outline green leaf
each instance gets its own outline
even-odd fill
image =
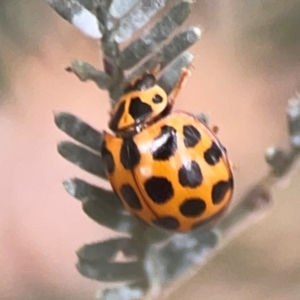
[[[128,233],[132,233],[133,229],[140,224],[139,220],[131,214],[124,212],[124,214],[118,213],[111,208],[108,202],[90,199],[83,202],[83,209],[86,214],[91,218],[100,224],[118,232]]]
[[[160,21],[155,24],[155,26],[148,31],[145,31],[141,37],[133,42],[127,47],[123,51],[121,54],[121,68],[125,70],[131,68],[135,65],[141,60],[153,51],[157,46],[159,44],[170,36],[171,33],[182,24],[184,20],[188,17],[190,10],[190,6],[187,2],[183,2],[171,9],[169,13],[163,17]]]
[[[102,262],[104,258],[108,261],[112,261],[118,252],[120,251],[127,257],[136,257],[138,254],[135,244],[131,238],[125,237],[118,237],[120,238],[111,239],[104,241],[98,242],[93,244],[85,245],[77,251],[77,256],[82,260],[89,261]]]
[[[79,260],[76,267],[81,274],[86,277],[96,280],[106,282],[113,282],[136,281],[140,279],[144,272],[143,268],[143,264],[140,262],[117,262],[111,263],[104,259],[101,261],[96,262],[94,261],[91,262],[87,260],[81,259],[79,256]]]
[[[141,1],[134,1],[137,2],[134,6],[132,1],[126,0],[115,0],[112,5],[110,9],[110,13],[115,17],[123,15],[119,21],[119,26],[116,32],[115,36],[115,40],[119,43],[123,42],[130,38],[139,30],[151,20],[160,10],[164,8],[166,1],[164,0],[159,0],[151,1],[147,0]],[[123,2],[131,2],[132,8],[128,9],[129,7]],[[124,8],[127,6],[127,12]]]
[[[74,197],[78,199],[82,202],[82,206],[85,213],[91,218],[95,221],[103,226],[107,227],[118,232],[128,233],[132,232],[133,228],[139,224],[139,220],[125,211],[124,210],[119,200],[114,193],[105,190],[101,188],[96,187],[85,182],[81,180],[74,178],[76,179],[71,179],[64,182],[64,186],[67,192]]]
[[[64,158],[73,163],[82,169],[87,171],[104,179],[106,179],[105,167],[102,161],[101,156],[92,152],[81,146],[77,145],[72,142],[67,141],[63,141],[58,144],[58,151]]]
[[[108,90],[111,86],[112,84],[112,80],[110,76],[104,72],[99,70],[95,68],[91,65],[85,62],[83,62],[79,60],[76,60],[72,62],[72,66],[71,70],[67,69],[67,71],[72,71],[81,81],[86,82],[84,81],[90,80],[95,82],[99,88]]]
[[[201,32],[198,28],[192,27],[176,35],[171,40],[167,45],[163,46],[163,48],[158,50],[154,52],[154,54],[139,67],[130,74],[128,81],[131,81],[140,76],[145,72],[154,69],[157,65],[159,61],[159,63],[161,70],[167,66],[183,52],[192,45],[199,39]],[[178,74],[180,74],[182,70],[178,70]]]
[[[120,201],[114,192],[103,189],[103,188],[92,185],[80,179],[76,178],[65,180],[63,184],[67,192],[74,197],[83,202],[95,200],[101,204],[102,201],[104,205],[107,203],[109,204],[109,210],[107,213],[119,212],[123,212],[124,209]]]
[[[85,145],[98,152],[100,152],[101,147],[103,140],[103,134],[98,131],[74,115],[70,113],[64,112],[59,113],[55,114],[55,122],[58,128],[66,133],[77,141]]]

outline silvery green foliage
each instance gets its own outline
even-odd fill
[[[64,18],[90,37],[100,38],[103,53],[104,71],[98,70],[86,63],[79,61],[72,62],[72,71],[82,80],[93,80],[101,89],[107,89],[113,104],[117,101],[128,82],[137,77],[146,70],[153,69],[158,63],[163,70],[159,83],[166,91],[170,92],[178,79],[182,68],[188,66],[194,57],[185,50],[197,41],[201,32],[199,28],[195,27],[188,28],[178,33],[174,34],[187,18],[190,12],[190,1],[178,1],[176,5],[170,8],[168,12],[149,29],[141,30],[158,12],[166,6],[166,1],[162,0],[149,1],[145,0],[105,1],[47,0],[50,5]],[[134,40],[126,47],[121,50],[120,43],[126,41],[139,31],[139,37]],[[126,77],[124,72],[130,70]]]
[[[156,298],[165,286],[189,278],[235,234],[243,223],[253,221],[264,212],[270,201],[269,184],[271,180],[262,180],[249,191],[245,196],[215,228],[204,230],[200,229],[184,234],[174,234],[147,226],[122,208],[121,203],[114,193],[101,187],[92,185],[78,178],[72,178],[64,182],[65,191],[81,202],[83,209],[88,216],[101,225],[126,235],[84,246],[77,251],[78,259],[77,268],[81,274],[89,278],[105,282],[105,287],[99,290],[99,298],[105,300],[123,299],[127,300]],[[106,89],[110,96],[112,106],[116,103],[125,85],[146,70],[155,67],[158,63],[162,70],[159,84],[169,93],[173,88],[183,68],[190,64],[194,56],[185,50],[196,42],[200,35],[200,30],[194,27],[185,29],[178,33],[178,29],[188,16],[191,4],[186,1],[177,1],[175,5],[169,8],[163,0],[148,1],[144,0],[47,0],[50,5],[64,18],[91,37],[100,39],[103,55],[104,72],[77,59],[68,70],[76,74],[81,81],[92,80],[102,89]],[[58,151],[62,156],[82,169],[106,180],[100,150],[103,138],[101,133],[77,117],[69,113],[59,113],[55,115],[56,125],[78,143],[63,141],[58,146]],[[274,179],[285,174],[287,162],[293,161],[287,152],[274,148],[268,151],[267,160],[272,168],[268,179]],[[299,100],[291,101],[288,112],[292,149],[299,149],[300,115],[300,107]],[[152,19],[163,8],[165,14],[160,18]],[[207,117],[203,114],[198,114],[199,119],[207,123]],[[129,39],[130,43],[125,48],[119,43]],[[152,22],[152,27],[141,30],[144,25]],[[132,34],[142,30],[136,39],[132,39]],[[125,256],[124,260],[117,259],[120,252]]]

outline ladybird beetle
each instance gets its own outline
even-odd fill
[[[108,178],[115,192],[119,197],[126,209],[145,222],[150,225],[173,231],[186,232],[204,224],[211,224],[222,214],[227,207],[231,199],[233,191],[233,178],[229,160],[225,149],[213,132],[202,122],[194,116],[185,112],[171,112],[175,98],[189,72],[185,68],[179,80],[170,96],[158,85],[155,76],[150,73],[146,73],[139,79],[126,88],[123,95],[112,111],[109,126],[114,135],[104,131],[104,139],[101,151],[103,161],[105,165]]]

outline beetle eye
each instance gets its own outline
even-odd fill
[[[163,101],[163,97],[158,94],[156,94],[152,99],[153,103],[157,104],[162,102]]]

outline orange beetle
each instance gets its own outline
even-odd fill
[[[114,190],[121,200],[126,209],[151,226],[155,226],[168,230],[184,232],[191,230],[201,225],[213,222],[224,212],[231,200],[233,191],[233,177],[226,151],[213,132],[202,122],[193,115],[183,112],[172,112],[174,100],[189,72],[184,69],[181,77],[170,96],[158,85],[154,74],[147,73],[128,87],[112,112],[109,127],[115,135],[104,132],[104,141],[101,151],[103,160],[106,166],[107,175]]]

